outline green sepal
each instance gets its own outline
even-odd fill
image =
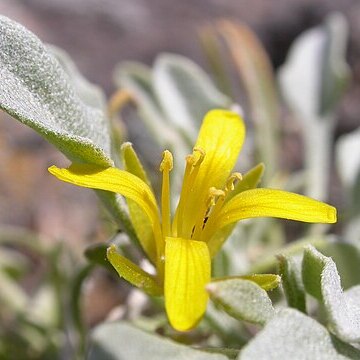
[[[143,270],[138,266],[125,257],[118,253],[115,245],[111,245],[107,250],[107,258],[118,273],[120,277],[124,278],[128,282],[142,290],[149,295],[155,296],[159,296],[163,294],[163,290],[157,283],[154,277]]]
[[[130,142],[126,142],[122,144],[121,149],[122,160],[126,171],[127,171],[135,175],[141,179],[151,187],[151,184],[149,180],[145,170],[137,154],[133,148],[132,144]]]
[[[265,165],[262,163],[260,163],[254,167],[247,172],[242,178],[242,180],[238,182],[235,186],[234,190],[229,193],[226,199],[226,201],[228,201],[236,195],[244,191],[256,188],[260,182],[263,175],[265,169]]]
[[[235,276],[231,276],[218,278],[214,278],[213,277],[212,282],[236,279],[241,280],[246,280],[251,281],[255,283],[259,286],[266,291],[270,291],[275,289],[280,285],[281,281],[281,276],[274,274],[250,274],[252,275]]]
[[[151,262],[156,263],[156,249],[154,236],[152,227],[146,214],[137,203],[127,198],[127,203],[128,205],[130,218],[140,243]],[[131,143],[125,142],[121,147],[122,160],[126,171],[127,171],[138,177],[151,187],[151,184],[139,158],[133,148]]]

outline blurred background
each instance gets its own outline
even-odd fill
[[[282,64],[292,42],[301,32],[322,22],[326,15],[333,11],[339,11],[344,14],[350,25],[350,35],[347,58],[352,70],[352,82],[338,110],[340,120],[337,125],[336,136],[351,131],[359,124],[360,112],[358,101],[360,93],[360,3],[356,0],[335,1],[331,0],[301,0],[213,1],[209,0],[172,2],[161,0],[146,1],[140,0],[0,0],[0,13],[19,22],[36,34],[42,41],[59,46],[68,52],[86,78],[99,85],[110,95],[114,90],[112,76],[115,65],[120,61],[135,60],[151,65],[157,54],[161,52],[173,52],[187,56],[206,69],[206,63],[197,34],[200,28],[222,17],[244,22],[259,36],[275,68]],[[34,132],[3,115],[0,124],[0,183],[0,223],[24,226],[52,237],[62,237],[71,240],[76,247],[82,239],[92,237],[96,231],[95,195],[90,192],[65,186],[49,176],[46,171],[48,165],[58,162],[62,156]]]
[[[339,116],[336,132],[336,136],[349,132],[359,125],[360,111],[358,100],[360,93],[360,3],[356,0],[335,1],[331,0],[298,0],[216,1],[212,0],[171,2],[164,0],[140,0],[0,0],[0,13],[19,22],[36,34],[42,41],[59,46],[68,52],[86,78],[102,87],[109,97],[115,89],[112,78],[114,67],[119,61],[134,60],[151,65],[157,54],[164,52],[173,52],[187,56],[207,70],[207,64],[197,35],[200,28],[220,18],[225,18],[246,23],[258,35],[270,57],[273,66],[277,68],[283,63],[291,44],[300,33],[309,28],[320,24],[329,12],[340,11],[350,24],[350,36],[347,56],[352,72],[351,84],[338,110]],[[80,241],[97,236],[97,211],[95,195],[88,191],[61,184],[47,174],[47,166],[59,162],[62,156],[34,132],[1,113],[0,132],[0,183],[0,223],[24,226],[51,237],[66,238],[81,249]]]
[[[151,0],[0,0],[0,13],[24,25],[44,42],[58,46],[67,52],[87,79],[103,88],[109,98],[116,90],[113,75],[116,64],[123,61],[137,61],[151,66],[159,53],[168,52],[186,56],[198,64],[207,72],[211,72],[198,35],[201,28],[213,25],[218,19],[226,19],[247,24],[258,36],[270,58],[270,62],[276,71],[284,62],[292,43],[302,32],[323,22],[327,15],[335,11],[342,13],[349,24],[349,35],[346,58],[351,70],[351,80],[346,92],[336,111],[335,139],[356,129],[360,124],[360,2],[356,0],[257,0],[253,1],[231,0],[185,0],[181,1]],[[64,242],[71,247],[74,257],[70,262],[85,261],[82,254],[88,243],[106,241],[109,235],[106,217],[94,192],[62,183],[48,174],[47,168],[55,163],[59,166],[69,164],[64,156],[33,131],[0,112],[0,224],[3,229],[22,228],[41,235],[41,243],[47,246]],[[100,281],[92,281],[85,290],[96,295],[85,299],[91,299],[91,304],[84,304],[89,308],[87,323],[94,324],[101,320],[114,305],[122,301],[124,288],[113,287],[113,280],[109,278],[107,284],[102,273]],[[299,135],[301,126],[294,121],[286,122],[290,115],[284,106],[280,109],[283,140],[281,159],[283,167],[291,172],[301,168],[303,146]],[[40,257],[34,257],[32,267],[35,271],[24,282],[26,288],[30,291],[47,270]],[[336,172],[331,168],[333,176],[331,180],[329,202],[341,207],[344,202]],[[246,102],[240,89],[235,94],[235,100],[243,106]],[[160,153],[154,154],[155,164],[159,159]]]

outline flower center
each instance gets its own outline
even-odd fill
[[[162,229],[163,237],[171,236],[189,238],[207,242],[216,230],[216,220],[226,200],[228,194],[233,191],[235,182],[243,180],[240,173],[233,173],[227,180],[223,189],[218,189],[214,187],[210,187],[204,205],[198,205],[198,212],[193,219],[186,219],[188,206],[196,206],[191,199],[193,198],[194,184],[201,165],[206,155],[203,149],[199,148],[194,148],[193,153],[186,157],[186,164],[182,187],[179,201],[172,226],[171,225],[170,200],[170,183],[169,174],[173,166],[173,158],[171,153],[167,149],[163,153],[163,158],[159,168],[162,173],[162,194],[161,199]],[[184,223],[187,223],[186,230]]]
[[[223,206],[227,199],[229,193],[234,190],[235,186],[235,182],[242,180],[242,176],[239,172],[235,172],[227,179],[224,190],[220,190],[213,187],[209,189],[209,193],[207,210],[203,225],[200,232],[198,232],[199,240],[207,242],[217,230],[216,221],[221,210]]]

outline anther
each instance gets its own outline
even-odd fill
[[[210,208],[210,207],[215,205],[216,201],[217,198],[221,197],[225,197],[225,192],[222,190],[218,189],[214,187],[212,187],[209,189],[209,193],[207,201],[207,207]]]
[[[192,155],[190,155],[192,158],[192,166],[195,167],[200,165],[204,159],[205,155],[206,155],[205,151],[201,148],[195,147],[193,150],[193,151]]]
[[[170,151],[166,150],[163,153],[163,157],[161,162],[160,165],[160,170],[161,172],[166,171],[171,171],[173,167],[173,157]]]
[[[241,173],[237,172],[235,172],[227,179],[225,187],[225,191],[228,192],[234,190],[235,184],[235,182],[241,181],[242,180],[242,176]]]

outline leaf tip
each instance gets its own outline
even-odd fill
[[[117,250],[115,245],[113,244],[112,244],[107,248],[106,253],[106,255],[109,261],[111,262],[111,259],[116,252],[117,254]]]
[[[215,293],[216,292],[216,288],[217,288],[215,283],[211,282],[212,283],[208,283],[205,287],[206,291],[211,295]]]

